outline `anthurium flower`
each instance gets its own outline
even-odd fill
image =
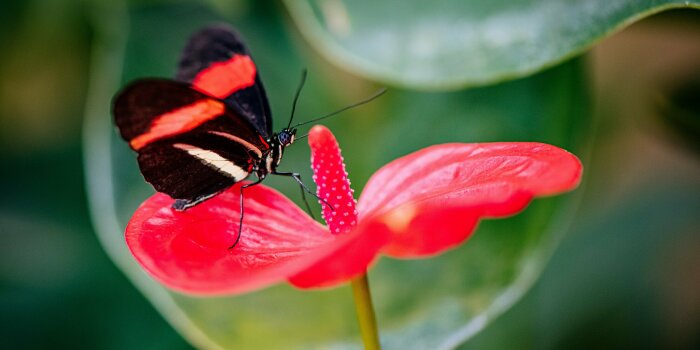
[[[312,165],[318,195],[330,204],[323,206],[323,215],[329,226],[322,226],[280,193],[263,185],[252,186],[244,192],[245,214],[241,239],[233,249],[229,249],[238,233],[240,183],[213,198],[183,212],[172,210],[173,199],[160,192],[149,198],[137,209],[126,230],[126,241],[134,257],[154,278],[170,288],[192,294],[230,294],[247,292],[286,280],[300,288],[332,287],[363,274],[380,254],[398,258],[421,258],[441,253],[462,243],[472,234],[480,219],[510,216],[524,209],[533,197],[551,195],[574,189],[580,180],[582,166],[575,156],[557,147],[540,143],[493,143],[471,144],[455,143],[432,146],[400,158],[379,169],[369,180],[356,205],[337,142],[327,127],[317,126],[310,131],[309,140],[312,156]]]

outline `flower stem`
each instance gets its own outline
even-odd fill
[[[358,320],[363,341],[366,350],[381,350],[376,321],[369,285],[366,273],[361,276],[354,279],[351,282]]]

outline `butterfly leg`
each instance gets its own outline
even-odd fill
[[[312,211],[310,206],[306,197],[306,193],[304,189],[300,185],[300,190],[302,199],[304,203],[308,214],[310,215],[312,219],[316,220],[316,218]]]
[[[306,197],[306,191],[308,191],[308,189],[305,190],[305,187],[301,183],[300,188],[301,196],[306,208],[307,212],[312,218],[312,219],[316,220],[316,218],[312,211],[310,206]],[[290,172],[290,175],[284,175],[280,174],[278,175],[285,176],[290,176],[294,177],[298,182],[302,180],[296,178]],[[299,173],[295,175],[299,176]],[[277,173],[272,173],[275,174]]]
[[[264,178],[265,177],[258,178],[258,180],[252,183],[247,184],[240,187],[240,212],[239,225],[238,234],[235,241],[228,249],[234,248],[239,242],[242,234],[242,230],[244,214],[244,201],[243,190],[249,187],[251,187],[261,183]]]
[[[302,192],[302,197],[306,205],[307,209],[312,216],[309,205],[306,199],[304,192],[309,193],[331,209],[334,210],[333,206],[325,200],[319,197],[316,193],[311,191],[302,181],[299,173],[287,172],[272,172],[271,174],[275,175],[291,177],[299,184]]]
[[[196,205],[201,203],[206,200],[214,196],[220,192],[218,191],[213,193],[197,197],[194,199],[176,199],[172,206],[173,209],[177,211],[183,211]]]

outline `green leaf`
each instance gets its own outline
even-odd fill
[[[307,348],[311,347],[358,348],[360,344],[350,289],[346,286],[328,291],[303,292],[284,285],[236,297],[197,298],[170,292],[150,279],[128,253],[122,231],[136,207],[154,191],[140,177],[134,154],[116,134],[109,113],[110,99],[123,83],[140,76],[172,76],[181,49],[188,35],[206,22],[221,20],[220,16],[203,6],[177,2],[118,9],[110,1],[96,18],[98,42],[85,129],[86,168],[92,213],[101,242],[115,262],[180,333],[199,348]],[[484,222],[469,243],[437,258],[414,261],[381,259],[370,275],[383,343],[386,349],[447,348],[465,341],[516,301],[538,275],[556,241],[565,230],[576,196],[570,195],[535,201],[525,212],[510,219]],[[373,171],[394,158],[432,144],[454,141],[462,142],[524,140],[554,143],[579,154],[589,127],[584,81],[580,62],[573,61],[531,77],[498,86],[453,93],[422,93],[393,90],[377,101],[326,121],[340,141],[357,194]],[[237,18],[229,19],[247,39],[268,91],[277,125],[285,123],[300,70],[304,65],[286,32],[280,12],[252,2]],[[300,121],[343,106],[371,93],[374,88],[333,71],[312,70],[299,107]],[[301,142],[286,153],[282,166],[300,172],[310,180],[308,148]],[[290,181],[271,179],[265,181],[298,202],[298,188]]]
[[[441,90],[489,84],[528,75],[559,63],[584,51],[598,41],[640,18],[666,9],[683,7],[700,8],[700,1],[646,0],[590,0],[582,1],[548,0],[499,1],[479,0],[470,1],[458,0],[434,1],[408,0],[379,1],[369,0],[286,0],[285,4],[304,37],[331,62],[361,76],[388,84],[423,90]]]

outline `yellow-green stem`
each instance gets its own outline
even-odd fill
[[[363,275],[352,280],[351,282],[357,315],[365,350],[381,350],[376,320],[368,282],[367,275],[363,273]]]

